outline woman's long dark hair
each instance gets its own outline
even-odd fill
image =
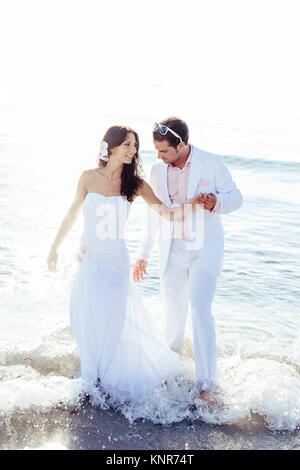
[[[142,172],[139,153],[139,138],[137,132],[130,128],[123,126],[111,126],[106,132],[102,140],[108,144],[108,158],[111,154],[111,150],[115,147],[120,146],[126,139],[128,133],[133,133],[136,140],[136,152],[130,164],[123,164],[123,168],[121,176],[121,195],[126,197],[129,202],[133,202],[133,197],[137,192],[143,181],[141,176]],[[98,167],[101,168],[106,166],[107,162],[99,159]]]

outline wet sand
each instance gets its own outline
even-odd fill
[[[195,422],[185,421],[168,426],[163,426],[147,422],[139,421],[131,425],[121,414],[112,410],[103,410],[95,409],[89,404],[74,413],[67,409],[57,409],[49,413],[39,414],[14,415],[10,422],[10,429],[4,424],[0,429],[0,450],[37,449],[103,450],[183,450],[187,449],[196,450],[300,450],[300,429],[292,433],[287,431],[273,432],[265,428],[262,417],[254,416],[251,421],[225,426],[210,425],[199,421]]]

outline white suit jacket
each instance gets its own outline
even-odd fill
[[[243,203],[242,195],[234,182],[221,156],[210,153],[191,146],[191,162],[188,185],[187,199],[191,199],[200,192],[213,193],[217,196],[217,203],[213,211],[201,209],[192,213],[187,216],[188,229],[191,240],[186,242],[186,249],[198,251],[204,266],[212,274],[217,276],[221,273],[223,265],[224,241],[224,233],[220,215],[229,213],[239,208]],[[166,269],[172,240],[174,223],[162,218],[152,209],[148,206],[144,235],[139,248],[138,258],[148,260],[155,241],[159,239],[159,261],[160,275],[163,275]],[[167,182],[167,164],[161,161],[152,166],[150,184],[157,197],[166,205],[172,208],[172,203],[169,197]]]

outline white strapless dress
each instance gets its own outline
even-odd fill
[[[87,388],[94,386],[100,378],[101,388],[116,399],[123,400],[138,400],[155,388],[160,387],[163,381],[173,378],[181,373],[182,367],[181,362],[177,355],[170,350],[158,332],[138,293],[130,274],[129,256],[125,238],[126,223],[131,205],[124,196],[104,196],[98,193],[88,193],[83,205],[84,231],[81,240],[81,248],[82,258],[73,281],[70,302],[71,329],[76,340],[81,366],[81,376]]]

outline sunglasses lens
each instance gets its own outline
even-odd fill
[[[160,128],[160,132],[162,135],[166,135],[168,131],[168,127],[163,125],[161,125]]]
[[[153,128],[153,132],[157,131],[159,127],[159,123],[155,122],[157,123],[154,123]]]

